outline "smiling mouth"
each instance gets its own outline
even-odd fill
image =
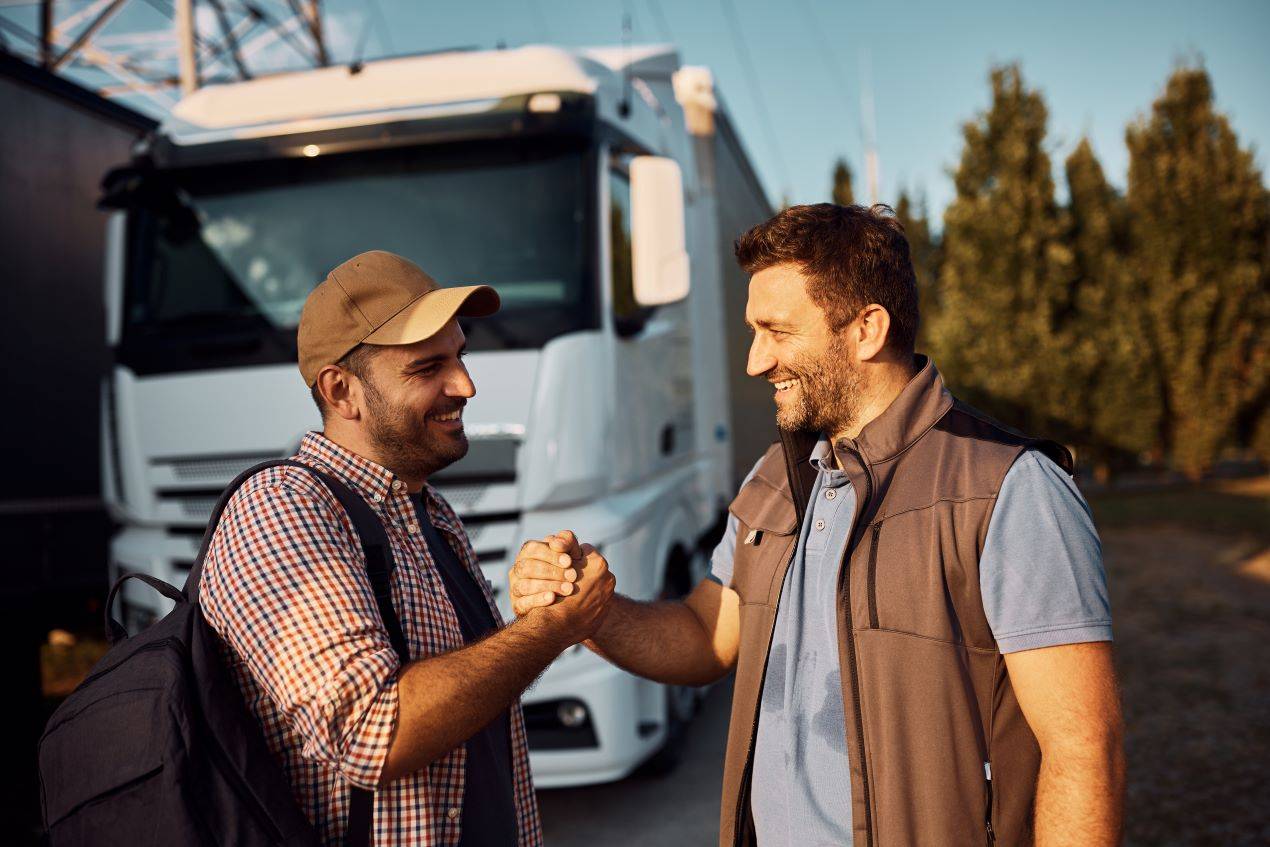
[[[432,421],[445,422],[451,422],[460,421],[462,416],[462,408],[447,413],[435,415],[429,415],[427,419]]]
[[[777,394],[787,391],[800,383],[798,379],[789,379],[772,383]]]

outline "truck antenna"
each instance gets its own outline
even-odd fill
[[[880,177],[879,170],[879,161],[876,143],[876,125],[872,76],[871,51],[866,47],[861,50],[860,55],[862,95],[861,100],[862,119],[861,126],[864,139],[867,185],[870,205],[878,203]]]
[[[618,115],[624,119],[630,116],[631,107],[632,74],[630,64],[630,47],[632,27],[629,7],[622,15],[621,39],[623,58],[623,83],[622,96],[617,107]]]

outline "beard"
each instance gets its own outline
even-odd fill
[[[405,408],[392,406],[369,379],[362,377],[369,411],[368,434],[383,465],[397,475],[424,479],[464,457],[470,447],[465,433],[461,430],[456,434],[437,436],[429,432],[427,418]],[[459,400],[447,408],[432,409],[430,414],[445,414],[464,407],[465,401]]]
[[[777,406],[776,418],[779,427],[789,431],[804,430],[824,433],[830,437],[853,425],[859,412],[863,375],[849,354],[846,343],[836,337],[823,355],[816,359],[797,359],[769,377],[772,382],[796,378],[799,382],[796,397]]]

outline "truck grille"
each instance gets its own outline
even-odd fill
[[[254,465],[277,457],[271,454],[245,456],[179,459],[167,463],[174,477],[182,481],[196,482],[205,480],[226,483],[244,470]]]

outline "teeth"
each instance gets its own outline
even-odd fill
[[[452,421],[460,419],[461,415],[461,410],[457,410],[447,414],[433,416],[433,419],[439,421]]]
[[[799,381],[796,379],[792,379],[773,383],[777,391],[784,391],[794,386]]]

